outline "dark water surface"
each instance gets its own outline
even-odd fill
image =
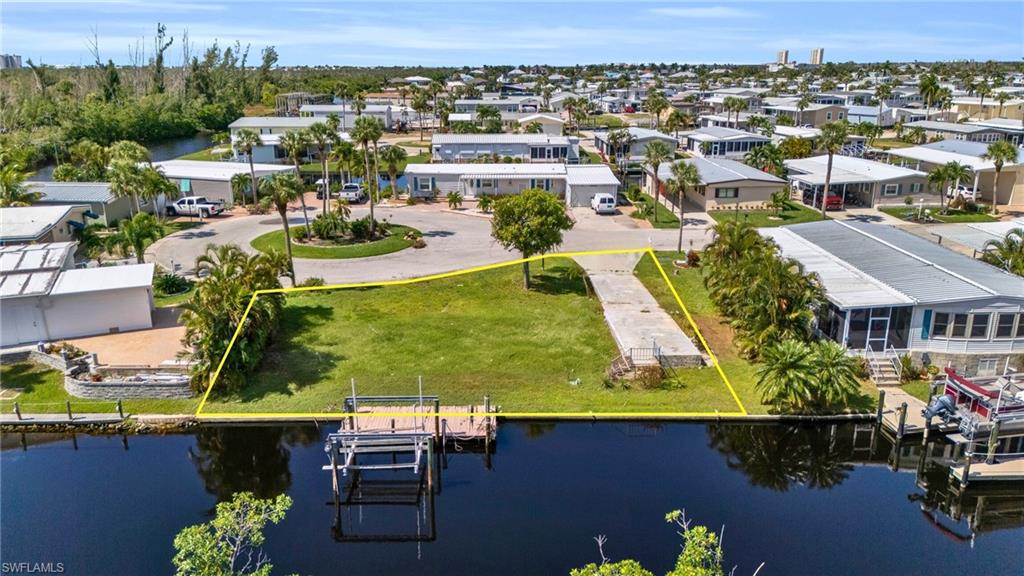
[[[738,565],[737,575],[750,575],[763,560],[761,575],[832,574],[1021,574],[1024,566],[1024,493],[1020,488],[973,486],[962,496],[947,486],[945,472],[937,463],[918,475],[917,441],[896,451],[883,437],[871,450],[870,431],[850,425],[817,427],[615,423],[503,423],[489,459],[479,450],[448,451],[439,492],[432,498],[403,490],[413,473],[382,473],[365,478],[363,497],[384,503],[343,506],[338,512],[333,503],[321,433],[314,427],[207,427],[192,434],[122,437],[5,435],[0,460],[2,562],[64,562],[67,574],[172,574],[173,537],[182,527],[208,520],[216,502],[244,489],[265,497],[287,492],[295,501],[284,522],[267,530],[267,550],[279,574],[567,574],[570,568],[599,560],[593,536],[607,534],[606,554],[613,559],[634,557],[659,574],[670,568],[679,549],[676,533],[663,520],[666,511],[684,507],[689,517],[718,531],[723,524],[727,566]]]
[[[161,142],[145,145],[150,153],[151,160],[155,162],[169,160],[187,154],[205,149],[212,145],[212,140],[209,134],[201,133],[191,136],[172,139]],[[52,181],[52,174],[56,164],[48,164],[36,169],[35,174],[28,179],[32,181]]]

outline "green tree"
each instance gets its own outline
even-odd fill
[[[758,368],[756,387],[761,392],[762,402],[786,409],[801,409],[809,405],[813,399],[813,388],[815,384],[814,366],[811,349],[807,344],[795,339],[785,339],[768,346],[761,354],[762,365]]]
[[[336,131],[331,129],[326,123],[318,122],[313,124],[306,130],[310,141],[317,149],[321,165],[321,175],[323,198],[322,212],[328,212],[330,205],[330,181],[328,169],[328,150],[341,141]]]
[[[561,244],[563,232],[572,228],[573,223],[566,214],[563,204],[556,196],[540,189],[528,189],[519,194],[500,198],[495,202],[492,223],[492,235],[498,243],[507,249],[513,249],[521,253],[524,259],[547,252]],[[525,288],[530,289],[529,261],[523,261],[523,279]]]
[[[258,196],[258,182],[255,173],[253,157],[253,150],[262,144],[259,134],[251,129],[245,128],[238,131],[235,136],[235,146],[242,150],[247,157],[250,170],[250,180],[253,204],[254,208],[259,201]]]
[[[385,164],[389,177],[390,184],[393,197],[397,197],[398,193],[397,182],[399,166],[406,161],[408,156],[404,148],[398,145],[384,146],[380,153],[380,159]]]
[[[267,202],[276,209],[281,219],[285,238],[285,245],[288,262],[289,277],[294,288],[296,284],[292,250],[292,240],[287,216],[287,212],[289,204],[302,197],[304,191],[302,182],[296,174],[277,172],[269,177],[266,182],[264,202]]]
[[[768,173],[778,174],[783,167],[783,157],[782,153],[778,147],[771,143],[767,143],[760,146],[755,147],[744,156],[744,162],[749,165]]]
[[[110,236],[108,240],[108,246],[124,256],[134,255],[139,264],[145,263],[144,252],[147,245],[162,237],[164,233],[162,225],[152,214],[141,212],[131,218],[121,220],[116,233]]]
[[[270,576],[273,566],[261,548],[265,541],[263,531],[268,523],[277,524],[283,520],[292,503],[291,498],[285,494],[267,500],[257,499],[250,491],[233,494],[232,500],[217,504],[215,518],[209,522],[187,527],[180,531],[174,540],[175,555],[172,561],[176,569],[176,576]]]
[[[412,109],[418,114],[419,129],[420,135],[420,141],[422,141],[424,132],[423,117],[423,113],[430,111],[430,103],[428,99],[428,95],[424,92],[418,90],[413,97],[411,104]]]
[[[32,192],[25,182],[33,173],[25,170],[22,162],[15,159],[9,150],[0,150],[0,207],[7,207],[28,206],[39,198],[39,193]]]
[[[825,180],[823,190],[821,209],[822,219],[826,219],[827,202],[829,195],[834,155],[840,152],[846,141],[848,136],[848,131],[847,124],[843,122],[831,122],[824,124],[821,128],[821,133],[818,143],[819,148],[827,154],[827,159]]]
[[[138,194],[142,187],[142,175],[141,168],[137,163],[125,160],[118,160],[111,163],[106,175],[112,192],[115,197],[122,198],[127,197],[131,198],[130,211],[133,215],[141,211]]]
[[[364,177],[369,195],[370,223],[370,237],[373,238],[375,234],[376,222],[374,216],[374,208],[375,200],[373,192],[376,182],[371,187],[370,154],[371,143],[375,148],[377,141],[383,136],[383,125],[375,118],[358,116],[355,121],[351,136],[354,141],[362,145],[365,167]]]
[[[284,148],[296,169],[296,175],[301,174],[301,163],[303,158],[307,152],[310,144],[310,139],[308,133],[304,130],[290,130],[280,137],[280,145]],[[306,230],[308,236],[312,234],[308,216],[308,211],[303,190],[299,195],[299,200],[301,201],[304,223]]]
[[[859,394],[860,387],[857,375],[858,370],[856,360],[847,354],[846,350],[838,344],[830,340],[820,340],[812,343],[812,356],[811,363],[815,381],[814,394],[816,402],[823,406],[848,406],[850,401]]]
[[[651,168],[653,173],[654,195],[655,208],[654,211],[654,222],[658,222],[658,212],[657,207],[660,202],[660,183],[658,173],[661,164],[671,160],[674,154],[663,140],[654,140],[645,146],[645,161]]]
[[[1002,140],[988,144],[986,152],[980,157],[984,160],[993,162],[995,172],[992,209],[993,213],[998,213],[998,193],[1001,173],[1005,164],[1017,162],[1019,153],[1018,148],[1008,141]]]
[[[811,155],[813,149],[811,141],[803,138],[795,137],[791,137],[783,140],[778,146],[779,151],[784,159],[794,159],[805,158]]]
[[[671,176],[669,180],[669,189],[675,192],[679,211],[679,224],[677,244],[677,252],[682,252],[682,245],[683,229],[685,220],[684,215],[684,204],[687,190],[691,187],[697,187],[701,182],[700,174],[695,164],[682,161],[671,164]]]
[[[952,183],[954,192],[956,191],[961,182],[970,180],[974,175],[973,170],[968,166],[955,161],[951,161],[942,167],[948,181]],[[959,191],[955,193],[959,196]]]
[[[1019,276],[1024,276],[1024,228],[1013,228],[1000,240],[992,239],[985,243],[982,259],[986,262]]]

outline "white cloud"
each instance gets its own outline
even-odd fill
[[[665,7],[648,9],[648,12],[658,15],[696,19],[718,19],[749,18],[756,17],[758,13],[747,10],[725,6],[709,6],[705,7]]]

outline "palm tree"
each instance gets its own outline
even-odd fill
[[[290,228],[287,216],[288,205],[303,195],[303,185],[297,174],[277,172],[270,176],[266,182],[266,189],[268,193],[264,200],[275,207],[281,219],[285,238],[285,245],[288,262],[289,277],[294,288],[296,284],[292,252]]]
[[[133,215],[141,211],[138,194],[142,187],[142,177],[141,170],[137,163],[125,160],[118,160],[111,163],[106,175],[113,195],[118,198],[130,197],[132,200],[129,213]]]
[[[134,254],[139,264],[145,263],[144,252],[146,245],[164,236],[164,230],[159,221],[152,214],[140,212],[131,218],[121,220],[116,233],[108,238],[109,246],[124,256]]]
[[[661,164],[672,159],[673,153],[669,148],[667,144],[660,140],[654,140],[645,146],[645,158],[646,162],[651,168],[653,172],[654,192],[654,222],[658,222],[658,205],[660,202],[660,185],[658,173]]]
[[[258,203],[258,184],[255,173],[253,157],[253,149],[262,144],[259,134],[251,129],[246,128],[238,131],[235,136],[235,146],[239,147],[247,156],[250,170],[250,181],[252,185],[253,207]]]
[[[331,130],[329,126],[322,122],[318,122],[311,125],[307,130],[310,142],[317,148],[321,165],[321,175],[323,186],[323,203],[322,212],[328,212],[330,204],[330,188],[327,153],[328,149],[337,144],[340,140],[336,131]]]
[[[1007,233],[1002,240],[989,240],[984,244],[982,260],[1019,276],[1024,276],[1024,228],[1014,228]]]
[[[1018,159],[1018,149],[1011,143],[1005,140],[1001,140],[988,145],[986,152],[981,157],[983,160],[992,161],[995,169],[993,197],[993,203],[992,207],[993,213],[998,213],[998,194],[1001,172],[1005,164],[1010,163],[1016,163]]]
[[[876,125],[880,127],[882,126],[882,114],[884,103],[887,100],[892,96],[892,87],[887,84],[879,84],[876,88],[874,93],[875,97],[878,101],[878,111],[876,121]]]
[[[927,136],[926,131],[922,127],[918,126],[914,126],[909,130],[907,134],[907,138],[911,143],[918,144],[923,144]]]
[[[139,196],[148,202],[152,202],[156,212],[156,202],[158,198],[163,197],[168,200],[176,200],[180,195],[180,189],[163,174],[158,168],[149,165],[141,168],[140,180],[141,186],[139,192]]]
[[[801,409],[812,402],[815,379],[811,348],[797,339],[786,339],[768,346],[761,354],[763,363],[757,371],[758,378],[756,386],[761,393],[763,402],[785,408]]]
[[[928,182],[930,187],[939,191],[940,199],[940,205],[945,213],[945,207],[946,185],[949,180],[945,165],[939,165],[932,168],[928,175]]]
[[[979,114],[981,115],[981,119],[985,119],[986,115],[984,109],[984,100],[986,96],[991,95],[992,91],[990,85],[986,82],[983,81],[975,87],[975,93],[980,97],[979,106]]]
[[[250,189],[252,180],[250,174],[240,173],[235,173],[230,180],[230,185],[233,196],[237,196],[242,199],[242,203],[244,204],[244,202],[246,191]]]
[[[374,204],[373,189],[369,185],[371,175],[370,168],[370,144],[376,145],[383,133],[383,129],[379,121],[372,117],[365,117],[359,116],[356,120],[351,135],[352,139],[362,145],[365,167],[364,180],[367,184],[367,189],[370,196],[368,204],[370,209],[370,237],[374,237],[375,231]]]
[[[391,187],[393,197],[398,197],[397,180],[398,166],[407,159],[407,153],[401,146],[395,145],[383,147],[380,153],[381,161],[386,165]]]
[[[926,104],[926,119],[930,119],[930,109],[932,105],[937,99],[938,93],[941,88],[937,78],[934,74],[924,74],[920,79],[918,87],[920,93]]]
[[[774,132],[774,125],[770,117],[759,115],[753,115],[748,118],[748,127],[760,131],[763,136],[767,137],[771,137]]]
[[[119,160],[135,162],[150,162],[150,155],[148,149],[135,141],[122,140],[114,143],[106,149],[109,160],[114,161]]]
[[[419,119],[419,123],[420,141],[422,141],[424,133],[423,120],[423,114],[430,110],[430,104],[427,97],[427,94],[421,91],[417,90],[413,97],[411,105],[412,109],[417,112]]]
[[[359,117],[362,115],[362,111],[366,109],[366,103],[364,94],[362,92],[358,92],[352,102],[352,107],[357,117]]]
[[[797,101],[796,106],[798,110],[798,117],[797,124],[802,125],[802,117],[803,111],[809,107],[813,101],[813,97],[809,94],[805,94]]]
[[[310,143],[310,138],[308,134],[305,130],[290,130],[280,137],[280,144],[285,150],[295,166],[297,175],[300,174],[301,162],[308,150]],[[305,200],[305,193],[298,195],[301,202],[305,228],[307,233],[307,237],[312,236]]]
[[[974,172],[969,166],[953,161],[950,161],[944,167],[944,171],[948,181],[953,182],[953,190],[957,190],[957,189],[962,181],[967,181],[973,178]]]
[[[699,172],[695,164],[690,163],[683,161],[672,164],[671,169],[671,177],[669,181],[669,188],[676,192],[679,212],[679,223],[677,247],[677,252],[682,252],[682,241],[684,221],[684,205],[686,193],[689,187],[699,185],[701,181]]]
[[[686,125],[686,121],[685,114],[679,110],[674,109],[669,115],[666,120],[666,130],[673,133],[674,137],[678,140],[679,136],[679,129],[685,129]]]
[[[754,148],[744,156],[745,163],[758,169],[768,173],[775,173],[783,166],[783,161],[782,154],[778,147],[770,143],[768,143]]]
[[[818,145],[828,155],[822,201],[821,214],[822,212],[822,220],[826,218],[827,203],[832,172],[833,161],[834,155],[838,153],[845,144],[848,135],[846,122],[831,122],[824,124],[821,128],[821,134],[818,141]]]
[[[25,171],[21,162],[15,160],[9,150],[0,150],[0,207],[8,207],[29,206],[40,197],[39,193],[31,192],[24,181],[35,173]]]
[[[838,406],[845,407],[851,399],[858,395],[860,388],[855,361],[842,346],[829,340],[820,340],[811,345],[812,352],[811,365],[816,382],[813,393],[817,401],[827,406]]]
[[[348,176],[351,171],[351,166],[356,156],[356,151],[354,145],[349,140],[343,140],[332,148],[328,158],[337,164],[340,180],[343,184],[348,183]]]
[[[1002,118],[1005,104],[1010,98],[1009,93],[1002,91],[997,94],[996,99],[999,105],[998,117]]]

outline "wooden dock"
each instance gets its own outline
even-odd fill
[[[904,402],[907,406],[903,432],[904,435],[921,434],[925,431],[926,423],[925,419],[922,415],[922,410],[926,408],[926,404],[898,387],[885,387],[884,405],[882,407],[882,422],[888,430],[898,434],[900,417],[899,410]]]
[[[419,406],[366,406],[360,405],[355,413],[345,414],[343,429],[347,431],[357,431],[371,434],[392,433],[396,434],[423,431],[432,433],[437,437],[444,437],[456,440],[484,440],[493,439],[496,431],[496,414],[491,412],[488,419],[484,406],[439,406],[436,412],[433,407]]]
[[[1002,481],[1007,482],[1024,481],[1024,457],[989,464],[980,462],[972,462],[969,468],[967,482],[972,483],[980,481]],[[960,464],[954,464],[950,469],[951,475],[963,485],[964,481],[963,476],[964,466]]]
[[[66,425],[70,426],[103,425],[116,424],[122,422],[128,414],[123,417],[116,413],[75,413],[70,419],[66,413],[48,413],[44,414],[21,414],[20,418],[14,414],[0,414],[0,425],[5,426],[57,426]]]

